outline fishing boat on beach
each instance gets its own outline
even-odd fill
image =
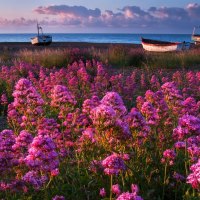
[[[180,51],[189,49],[190,45],[190,43],[188,42],[172,42],[166,41],[156,40],[141,38],[141,42],[143,47],[146,51],[157,52],[163,52]]]
[[[192,37],[192,41],[193,39],[194,43],[199,45],[200,43],[200,34],[196,34],[195,31],[196,33],[196,29],[200,29],[200,26],[195,26],[193,30]]]
[[[37,25],[37,32],[38,32],[37,36],[36,36],[32,38],[31,39],[31,43],[34,45],[39,45],[37,46],[42,45],[48,45],[52,43],[52,36],[50,35],[43,34],[43,31],[41,26],[39,26],[38,22]]]

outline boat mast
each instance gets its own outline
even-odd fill
[[[37,25],[38,37],[39,35],[39,25],[37,21]]]

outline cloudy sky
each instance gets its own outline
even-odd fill
[[[200,0],[118,0],[50,0],[0,0],[0,33],[19,33],[36,32],[36,22],[39,21],[45,32],[77,33],[190,33],[195,25],[200,25]]]

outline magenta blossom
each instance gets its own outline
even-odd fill
[[[104,173],[108,175],[118,175],[120,171],[122,171],[126,170],[126,167],[124,161],[121,157],[121,156],[115,153],[113,153],[113,154],[109,156],[102,161],[102,165],[104,168]]]

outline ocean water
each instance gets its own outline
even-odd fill
[[[156,39],[161,40],[175,42],[175,41],[180,42],[186,41],[187,42],[192,42],[191,39],[191,34],[95,34],[85,34],[81,33],[81,34],[76,33],[74,34],[70,33],[63,34],[65,33],[50,33],[50,35],[52,35],[54,43],[55,42],[81,42],[102,43],[121,43],[140,44],[141,42],[141,37],[152,39]],[[30,42],[30,38],[35,36],[37,34],[33,33],[33,34],[29,33],[27,34],[0,34],[0,42]]]

